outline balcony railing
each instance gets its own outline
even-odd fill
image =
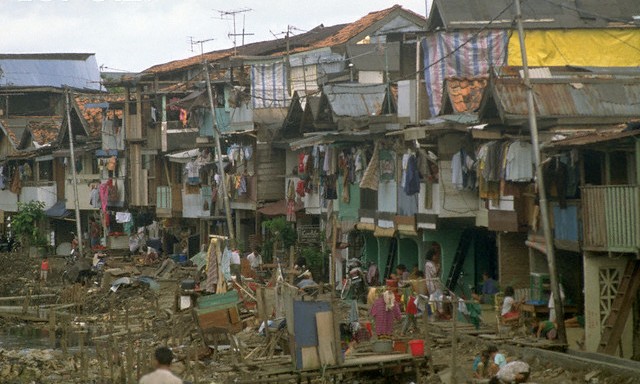
[[[619,252],[640,252],[640,186],[634,185],[618,185],[616,186],[591,186],[582,188],[582,202],[584,233],[584,248],[588,250],[597,250]]]

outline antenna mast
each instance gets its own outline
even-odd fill
[[[233,22],[233,33],[229,33],[227,37],[233,37],[234,53],[234,57],[237,53],[237,36],[242,36],[242,45],[246,44],[245,43],[245,36],[251,36],[255,34],[251,33],[245,33],[245,13],[253,10],[249,8],[244,8],[236,10],[230,11],[225,11],[217,10],[220,14],[220,19],[227,20],[230,15]],[[242,29],[242,33],[237,33],[236,28],[236,14],[243,14]]]
[[[193,40],[193,36],[189,36],[190,44],[190,49],[192,53],[194,50],[194,46],[199,44],[201,53],[200,51],[201,56],[203,56],[203,45],[204,43],[209,42],[215,40],[214,38],[207,39],[203,40]]]

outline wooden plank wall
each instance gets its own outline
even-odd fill
[[[255,170],[257,177],[257,201],[275,201],[285,198],[285,190],[284,175],[286,174],[285,165],[285,151],[281,149],[272,148],[269,143],[258,143],[256,146],[256,161]]]

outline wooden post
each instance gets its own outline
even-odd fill
[[[81,330],[78,332],[79,336],[80,360],[80,366],[81,378],[85,381],[87,377],[86,378],[87,369],[86,358],[84,342],[84,332],[85,331]]]
[[[50,341],[52,348],[55,348],[55,340],[56,318],[56,309],[53,307],[50,308],[49,321],[49,335]]]
[[[197,347],[193,347],[193,360],[194,364],[193,371],[193,384],[198,384],[198,360]]]
[[[457,313],[457,302],[454,303],[452,300],[449,300],[452,306],[452,315],[453,325],[452,330],[451,359],[451,384],[457,384],[457,377],[456,379],[457,372]]]
[[[331,223],[332,227],[332,234],[331,239],[332,243],[331,246],[330,269],[330,286],[332,298],[335,293],[336,285],[336,268],[335,264],[336,260],[336,253],[337,231],[337,221],[334,213],[332,213]]]
[[[261,321],[265,324],[265,332],[266,340],[269,340],[269,330],[268,323],[269,317],[267,312],[266,303],[266,291],[264,287],[258,287],[256,294],[257,301],[257,305],[259,310],[259,317]]]
[[[518,31],[523,68],[523,82],[526,89],[526,99],[527,103],[529,127],[536,168],[536,180],[538,188],[540,210],[543,227],[545,242],[547,261],[556,314],[559,320],[557,324],[558,339],[562,344],[567,344],[566,332],[564,322],[564,310],[560,292],[561,292],[559,277],[556,267],[556,261],[553,238],[547,200],[543,170],[541,158],[535,107],[533,86],[530,80],[528,62],[525,44],[524,29],[522,21],[522,16],[520,0],[515,0],[516,20]]]
[[[289,251],[289,271],[293,271],[294,267],[295,253],[295,249],[293,245],[291,245]],[[289,283],[293,284],[295,280],[295,276],[291,274],[289,276]]]

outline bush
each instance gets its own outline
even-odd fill
[[[34,246],[39,247],[48,245],[47,239],[41,231],[39,225],[45,217],[44,208],[45,204],[40,201],[32,201],[28,203],[18,202],[18,212],[12,216],[11,227],[14,234],[25,247]]]

